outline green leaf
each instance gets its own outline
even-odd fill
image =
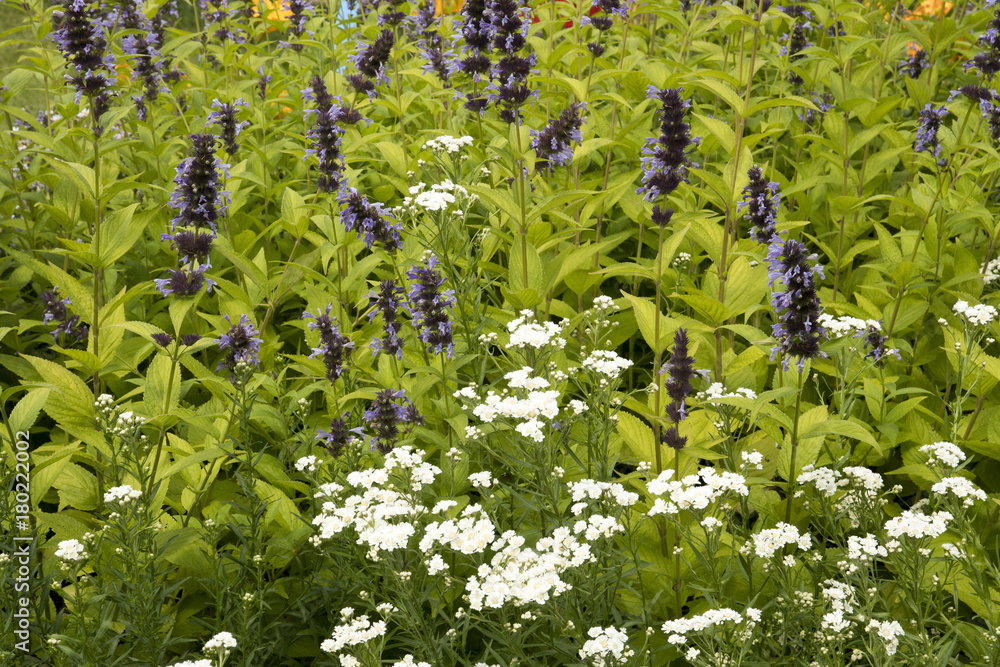
[[[545,282],[542,262],[535,247],[529,243],[522,247],[517,240],[511,250],[510,264],[508,274],[511,291],[516,293],[526,289],[541,289]],[[526,250],[527,268],[527,282],[525,282],[525,264],[522,249]]]
[[[8,424],[13,432],[28,432],[34,424],[40,411],[48,399],[50,393],[49,389],[43,388],[28,392],[16,405],[10,414]]]
[[[837,435],[863,442],[874,448],[877,452],[881,453],[881,448],[870,432],[859,423],[842,420],[827,420],[823,422],[812,426],[806,431],[799,435],[803,438],[824,435]]]
[[[679,325],[676,321],[659,313],[653,303],[646,299],[634,296],[623,291],[622,293],[631,304],[642,336],[649,346],[657,353],[663,352]],[[659,340],[654,339],[658,332]]]
[[[178,405],[181,383],[180,372],[178,368],[173,368],[173,378],[170,377],[173,363],[167,355],[159,354],[151,361],[147,370],[144,394],[144,405],[147,416],[151,418],[166,414],[171,414]]]
[[[99,265],[105,267],[109,266],[122,256],[129,251],[146,229],[148,220],[134,220],[134,214],[139,205],[136,203],[121,209],[111,212],[105,219],[101,227],[101,246],[99,254],[96,245],[96,237],[91,243],[91,252],[98,257]]]

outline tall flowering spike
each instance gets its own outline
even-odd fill
[[[325,313],[318,311],[316,315],[306,312],[302,315],[303,319],[312,318],[317,322],[310,322],[308,327],[312,330],[318,330],[320,335],[320,346],[313,349],[309,359],[319,356],[323,357],[326,370],[326,377],[332,383],[343,373],[344,355],[354,349],[354,343],[340,333],[336,319],[330,317],[332,303],[326,309]]]
[[[143,82],[144,91],[141,96],[133,97],[140,120],[146,120],[146,103],[156,100],[159,93],[167,90],[163,85],[162,69],[164,64],[157,47],[158,42],[153,30],[153,25],[140,10],[140,6],[131,2],[123,2],[115,11],[121,26],[126,29],[139,32],[123,36],[121,43],[123,52],[131,57],[130,61],[136,76]]]
[[[205,22],[205,31],[210,32],[215,39],[220,42],[231,41],[239,43],[245,41],[238,29],[233,27],[230,19],[238,12],[229,8],[227,0],[199,0]]]
[[[686,399],[693,391],[691,381],[695,375],[701,372],[694,369],[695,359],[688,354],[688,339],[686,330],[680,327],[675,334],[674,346],[667,364],[661,369],[661,373],[667,373],[665,387],[672,402],[666,406],[666,415],[674,424],[663,433],[663,442],[676,450],[683,449],[688,439],[679,435],[679,422],[687,418]]]
[[[179,212],[172,220],[172,227],[180,225],[216,231],[216,221],[224,211],[223,194],[220,190],[219,166],[225,167],[215,155],[216,139],[212,134],[191,135],[192,147],[191,155],[178,164],[174,181],[177,187],[170,200],[170,206]]]
[[[502,54],[491,70],[492,81],[486,90],[490,92],[488,101],[501,107],[499,114],[502,121],[515,124],[520,118],[520,107],[534,94],[525,83],[537,59],[533,52],[526,57],[519,55],[527,43],[526,37],[530,26],[530,9],[524,4],[524,0],[487,0],[485,15],[489,20],[488,27],[493,50]]]
[[[636,192],[644,195],[644,200],[655,203],[658,198],[667,196],[683,182],[688,182],[687,172],[690,165],[688,159],[689,146],[698,142],[690,136],[690,126],[684,119],[691,102],[681,97],[682,88],[659,90],[649,85],[647,97],[661,101],[661,113],[660,136],[656,138],[649,138],[642,151],[643,157],[641,161],[644,172],[641,185]],[[653,211],[653,221],[662,227],[668,223],[673,212],[669,209],[662,209],[657,203]]]
[[[745,217],[749,221],[751,226],[750,237],[759,244],[769,244],[776,235],[776,216],[780,202],[781,196],[778,190],[779,184],[775,182],[767,182],[763,177],[762,170],[756,165],[747,172],[750,179],[749,184],[743,188],[743,199],[738,205],[738,210],[746,209]]]
[[[338,201],[345,207],[342,211],[342,221],[347,231],[355,231],[359,236],[363,235],[367,247],[371,249],[376,242],[381,243],[387,251],[394,252],[402,247],[402,241],[400,233],[402,229],[401,225],[393,220],[391,211],[378,202],[371,203],[354,188],[349,188],[339,192]]]
[[[205,233],[198,230],[184,230],[172,234],[161,234],[161,241],[170,241],[172,248],[179,254],[179,260],[182,265],[197,261],[201,263],[207,262],[213,241],[215,237],[215,233]]]
[[[71,299],[58,299],[59,286],[55,286],[52,290],[41,293],[41,301],[45,308],[43,319],[43,324],[48,324],[53,321],[59,324],[52,332],[54,340],[58,342],[58,338],[60,334],[75,338],[77,342],[86,340],[89,329],[87,325],[80,324],[80,315],[70,315],[66,307],[71,304]]]
[[[329,110],[334,101],[334,97],[329,93],[322,77],[318,75],[314,75],[310,81],[310,86],[302,90],[303,102],[310,102],[316,107],[313,109],[306,109],[303,115],[307,118],[314,113],[321,113]]]
[[[407,273],[407,277],[414,281],[409,294],[409,308],[413,321],[419,332],[418,336],[428,347],[428,351],[437,354],[444,351],[450,359],[454,347],[452,333],[452,325],[447,313],[447,308],[455,304],[452,290],[439,291],[446,279],[435,268],[438,262],[437,257],[431,256],[424,268],[414,265]]]
[[[423,421],[406,396],[404,390],[393,391],[388,389],[378,392],[369,409],[364,414],[365,421],[373,428],[374,432],[370,439],[373,451],[377,450],[384,454],[392,450],[402,433]],[[402,399],[403,403],[396,403],[397,399]]]
[[[936,158],[940,158],[942,148],[938,139],[938,131],[943,119],[949,112],[945,106],[935,110],[929,102],[920,113],[920,124],[917,130],[915,152],[931,152]],[[938,159],[938,165],[944,167],[947,163],[947,159]]]
[[[981,52],[972,58],[965,66],[966,70],[975,69],[989,81],[1000,69],[1000,5],[994,0],[988,0],[984,6],[994,11],[993,17],[987,25],[987,29],[979,38],[977,42],[982,48]]]
[[[573,103],[561,113],[559,117],[551,121],[540,131],[532,131],[533,138],[531,146],[536,151],[536,168],[553,170],[557,166],[567,165],[572,161],[573,153],[572,143],[579,145],[582,141],[582,135],[580,129],[586,119],[582,114],[586,109],[586,103]]]
[[[474,112],[483,113],[490,100],[479,90],[478,85],[490,71],[492,65],[489,55],[491,48],[491,30],[486,10],[486,0],[466,0],[463,4],[460,18],[455,25],[464,43],[461,57],[456,55],[449,65],[450,74],[462,73],[470,77],[474,85],[471,92],[463,93],[456,92],[456,98],[465,96],[464,108]]]
[[[381,282],[378,294],[373,292],[368,295],[373,301],[373,309],[369,316],[371,323],[380,312],[383,320],[384,338],[372,340],[370,347],[375,355],[380,351],[395,355],[398,359],[402,359],[403,353],[403,342],[399,335],[401,328],[401,324],[398,319],[398,312],[403,300],[404,290],[392,279]]]
[[[320,175],[316,182],[320,192],[336,192],[342,187],[344,163],[340,146],[344,131],[340,125],[344,115],[343,107],[334,104],[335,98],[329,94],[321,77],[313,76],[310,87],[303,90],[303,101],[312,101],[315,105],[315,109],[308,109],[304,112],[307,119],[312,113],[317,115],[315,124],[307,131],[306,136],[312,140],[311,147],[306,152],[306,156],[315,154],[319,160]]]
[[[236,141],[241,131],[251,124],[247,121],[237,122],[236,117],[237,110],[240,106],[249,108],[249,106],[241,97],[231,103],[222,103],[218,99],[214,99],[211,106],[213,111],[208,114],[207,124],[218,123],[221,128],[220,136],[223,142],[225,152],[232,157],[238,152],[239,145]]]
[[[107,51],[107,44],[96,9],[90,7],[86,0],[66,0],[52,15],[56,29],[51,35],[66,60],[71,72],[65,76],[66,81],[76,88],[76,103],[85,95],[90,99],[94,133],[100,137],[104,129],[98,123],[101,115],[109,109],[113,95],[111,88],[113,83],[114,59]]]
[[[835,100],[832,94],[827,92],[821,95],[814,93],[812,99],[818,110],[808,109],[798,117],[807,127],[811,127],[818,122],[821,123],[826,113],[833,109]]]
[[[203,287],[207,286],[206,291],[210,294],[216,282],[206,277],[205,272],[212,267],[209,263],[203,263],[199,267],[192,269],[184,267],[174,270],[168,270],[168,278],[154,280],[156,287],[164,297],[169,296],[189,297],[198,294]]]
[[[236,372],[238,364],[242,363],[249,367],[256,367],[259,363],[260,344],[262,339],[255,337],[260,334],[251,323],[249,317],[243,313],[238,324],[233,324],[227,314],[224,319],[231,325],[229,330],[218,339],[220,350],[228,350],[224,359],[215,370],[229,369],[231,376]]]
[[[329,433],[317,428],[317,435],[315,441],[323,441],[323,445],[333,458],[337,458],[341,455],[348,444],[353,440],[355,435],[359,436],[363,436],[363,430],[360,428],[349,429],[347,425],[346,420],[350,413],[346,411],[340,418],[336,418],[332,420]]]
[[[900,61],[899,66],[899,71],[912,79],[918,79],[929,64],[929,58],[927,52],[921,49],[915,49],[912,55],[906,60]]]
[[[807,34],[807,30],[811,27],[808,22],[798,21],[793,25],[791,36],[784,36],[788,41],[788,46],[782,47],[781,54],[789,56],[789,61],[794,62],[802,58],[801,51],[812,44],[808,43]],[[788,81],[794,86],[799,86],[803,85],[804,81],[799,75],[794,72],[789,72],[788,77]]]
[[[613,27],[613,15],[627,21],[629,15],[627,6],[619,0],[595,0],[591,10],[591,16],[582,17],[580,23],[581,27],[589,25],[599,31],[598,41],[588,43],[587,48],[595,58],[600,57],[605,52],[606,48],[601,42],[604,33]]]
[[[888,338],[882,335],[881,326],[876,326],[873,324],[869,323],[866,328],[858,333],[854,338],[863,338],[865,347],[868,351],[864,358],[866,359],[871,358],[876,366],[880,368],[884,368],[886,362],[885,357],[892,355],[899,359],[901,359],[898,349],[885,347]],[[881,319],[878,324],[881,325]]]
[[[772,349],[772,361],[779,352],[784,355],[784,366],[787,370],[790,358],[798,357],[797,366],[802,370],[806,359],[826,356],[820,349],[821,341],[827,337],[826,331],[819,323],[822,307],[817,292],[814,274],[824,277],[821,264],[810,266],[809,262],[817,258],[816,254],[809,254],[804,245],[794,240],[782,241],[774,236],[769,247],[769,288],[773,289],[774,283],[779,280],[786,286],[783,292],[773,291],[771,302],[781,322],[772,325],[772,334],[780,343]]]
[[[378,4],[386,4],[386,10],[379,14],[377,21],[377,25],[382,26],[394,27],[400,24],[407,16],[406,12],[400,11],[400,6],[406,0],[380,0]]]
[[[419,33],[418,45],[421,53],[426,61],[422,68],[425,73],[434,73],[447,88],[450,84],[451,71],[449,65],[454,56],[452,49],[445,47],[443,38],[438,30],[439,20],[436,16],[436,5],[434,0],[426,0],[417,12],[416,19],[416,26]]]
[[[383,29],[371,45],[358,42],[358,53],[350,58],[359,71],[358,75],[348,75],[348,81],[357,92],[363,92],[372,97],[376,96],[375,87],[382,82],[388,85],[389,81],[386,75],[386,66],[392,51],[395,41],[394,33],[388,29]]]
[[[310,17],[308,13],[314,11],[314,5],[308,0],[287,0],[287,8],[290,14],[289,18],[290,22],[288,30],[288,39],[290,40],[301,37],[303,34],[307,34],[306,24]],[[302,50],[304,45],[297,43],[282,42],[298,52]]]

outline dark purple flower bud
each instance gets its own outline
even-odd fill
[[[166,349],[174,340],[173,334],[165,333],[154,333],[151,337],[157,344]]]
[[[334,97],[329,93],[322,77],[318,75],[314,75],[310,81],[310,86],[302,90],[302,94],[303,102],[314,104],[315,109],[306,109],[303,116],[308,119],[311,114],[319,112],[324,112],[330,109],[334,101]]]
[[[897,360],[901,359],[898,349],[892,348],[887,348],[885,344],[889,338],[882,336],[881,327],[879,327],[869,324],[865,329],[857,334],[854,338],[863,338],[865,347],[868,351],[864,358],[866,359],[871,358],[876,366],[880,368],[885,368],[885,357],[889,355],[895,356]],[[881,326],[881,319],[879,323]]]
[[[922,73],[929,64],[929,58],[927,52],[921,49],[916,49],[914,53],[908,59],[900,61],[899,66],[899,71],[912,79],[916,79],[920,77]]]
[[[437,29],[439,21],[436,17],[436,8],[434,0],[427,0],[418,11],[416,18],[416,26],[420,35],[418,43],[421,54],[427,61],[422,68],[425,73],[434,73],[441,81],[447,88],[451,72],[449,62],[455,57],[453,50],[444,46],[444,40]]]
[[[965,69],[975,69],[979,71],[980,75],[989,80],[1000,70],[1000,6],[997,6],[996,0],[988,0],[984,8],[992,8],[994,13],[993,17],[987,25],[987,29],[976,42],[983,48],[981,52],[975,56],[965,65]]]
[[[220,166],[227,167],[215,156],[216,140],[212,134],[191,135],[192,149],[190,156],[178,164],[174,181],[177,187],[170,200],[170,206],[179,212],[172,220],[172,228],[180,225],[216,231],[216,221],[224,209],[223,198],[224,193],[219,191],[220,181],[218,170]]]
[[[312,353],[309,358],[322,356],[326,367],[326,377],[332,383],[342,374],[345,352],[350,353],[354,348],[354,343],[340,333],[338,327],[336,318],[331,318],[332,303],[327,308],[325,313],[319,311],[316,315],[306,312],[302,314],[303,319],[310,318],[316,319],[316,322],[309,322],[309,329],[318,330],[320,335],[320,346],[312,349]]]
[[[177,7],[177,0],[167,0],[155,13],[151,20],[150,30],[153,44],[160,48],[165,42],[165,27],[176,25],[179,19],[179,13]]]
[[[811,27],[809,22],[800,20],[794,24],[790,38],[786,47],[782,47],[781,55],[788,55],[791,64],[803,57],[801,51],[811,45],[807,39],[807,32]],[[794,86],[800,86],[805,82],[798,74],[793,71],[788,73],[788,81]]]
[[[230,10],[227,0],[199,0],[205,22],[205,31],[212,34],[218,42],[232,41],[238,43],[245,41],[238,28],[233,27],[230,20],[239,11]]]
[[[781,322],[772,325],[772,334],[780,343],[772,349],[772,361],[779,352],[784,355],[783,363],[787,370],[790,358],[798,357],[797,364],[801,372],[805,359],[827,356],[820,349],[820,342],[827,337],[825,329],[818,323],[822,308],[817,292],[814,274],[824,277],[821,264],[810,266],[808,262],[817,258],[816,254],[809,254],[804,245],[794,240],[783,241],[775,235],[771,241],[767,258],[769,262],[769,288],[773,289],[774,283],[779,280],[786,286],[783,292],[773,292],[771,302]]]
[[[745,217],[751,225],[750,237],[759,244],[769,244],[776,235],[776,217],[781,197],[779,190],[779,184],[775,182],[767,182],[763,177],[762,170],[756,165],[748,171],[750,182],[743,189],[743,198],[737,207],[737,211],[746,209]]]
[[[921,122],[917,130],[915,152],[931,152],[936,157],[940,158],[942,148],[937,137],[942,120],[949,112],[947,108],[943,106],[935,111],[929,102],[920,113]],[[946,159],[940,159],[937,164],[944,167],[947,163]]]
[[[66,307],[72,303],[69,299],[58,300],[58,293],[59,287],[55,286],[52,290],[41,293],[41,300],[46,309],[43,318],[43,325],[55,321],[59,325],[52,331],[53,339],[57,342],[60,334],[75,338],[78,343],[85,340],[89,331],[89,327],[80,323],[80,315],[70,315]]]
[[[352,429],[347,428],[346,418],[351,414],[346,411],[341,417],[332,420],[329,433],[317,428],[317,435],[314,441],[324,441],[323,445],[332,457],[337,458],[341,455],[348,444],[355,439],[355,435],[361,437],[363,436],[363,431],[360,427]]]
[[[211,106],[213,111],[208,114],[207,124],[218,123],[221,128],[220,136],[224,144],[224,150],[228,155],[234,156],[240,147],[236,140],[242,130],[251,124],[247,121],[237,122],[236,117],[238,107],[250,107],[241,97],[231,103],[221,103],[218,99],[214,99]]]
[[[681,98],[682,89],[670,89],[658,90],[650,85],[647,96],[662,102],[660,134],[659,138],[649,138],[641,153],[645,156],[641,160],[644,173],[641,186],[636,192],[644,195],[644,200],[652,202],[661,196],[666,196],[678,187],[681,182],[687,182],[688,158],[688,147],[697,141],[691,138],[689,124],[684,120],[686,111],[690,106],[690,101]]]
[[[671,352],[669,361],[661,368],[660,373],[666,373],[665,387],[672,402],[667,405],[665,412],[668,419],[673,422],[672,426],[663,433],[663,442],[674,449],[683,449],[688,439],[679,435],[678,424],[687,417],[686,404],[686,399],[694,389],[691,382],[695,375],[703,372],[694,369],[695,359],[688,354],[688,341],[686,329],[680,328],[675,334],[674,347]]]
[[[530,10],[522,0],[487,0],[484,16],[488,18],[488,23],[484,26],[487,30],[494,50],[503,54],[491,69],[492,79],[486,90],[490,92],[489,101],[502,107],[500,113],[501,121],[514,124],[520,117],[520,107],[535,93],[528,88],[526,81],[536,61],[536,55],[532,52],[526,57],[518,55],[525,47],[527,34],[531,24]]]
[[[180,256],[179,260],[180,264],[187,264],[193,261],[204,263],[208,260],[213,241],[216,237],[215,233],[201,232],[196,228],[192,230],[182,230],[173,235],[164,233],[160,236],[162,241],[170,241],[173,248]]]
[[[265,74],[262,66],[258,68],[258,73],[260,77],[256,86],[258,90],[258,96],[262,101],[266,100],[267,90],[268,85],[272,79],[272,76]]]
[[[533,138],[531,146],[536,151],[536,168],[553,170],[557,166],[567,165],[572,161],[573,153],[572,143],[579,145],[582,141],[582,135],[580,129],[586,118],[582,116],[582,112],[586,110],[586,103],[573,103],[561,113],[559,117],[551,121],[540,131],[532,131]]]
[[[290,13],[289,19],[290,23],[288,31],[288,40],[300,37],[307,32],[305,27],[309,17],[306,12],[313,12],[314,8],[313,4],[307,0],[287,0],[287,7]],[[296,51],[302,51],[303,45],[298,43],[290,43],[289,46]]]
[[[804,122],[807,127],[811,127],[816,121],[821,122],[827,112],[828,112],[834,107],[834,96],[830,93],[825,93],[821,96],[814,94],[813,99],[814,104],[818,107],[818,111],[810,109],[808,109],[802,114],[798,115],[799,120]]]
[[[373,292],[369,294],[369,298],[373,299],[373,311],[368,315],[371,322],[380,312],[383,320],[383,327],[385,334],[383,338],[373,340],[370,346],[374,355],[380,351],[395,355],[398,359],[402,359],[403,353],[403,342],[399,335],[401,328],[401,324],[398,319],[398,309],[402,306],[404,290],[392,279],[381,282],[378,294]]]
[[[376,242],[381,243],[387,251],[394,252],[402,247],[402,240],[400,234],[402,230],[401,225],[393,220],[391,212],[380,203],[371,203],[354,188],[347,188],[338,194],[338,200],[344,207],[342,214],[342,221],[347,231],[355,231],[360,237],[363,233],[367,248],[371,249]]]
[[[587,45],[588,52],[589,50],[595,58],[601,57],[606,51],[606,47],[601,44],[597,42],[589,42]]]
[[[183,345],[188,346],[193,345],[198,342],[202,337],[198,334],[185,334],[181,340]]]
[[[205,263],[192,270],[183,267],[176,270],[168,270],[169,278],[153,280],[157,288],[163,296],[175,295],[182,297],[194,296],[200,292],[203,286],[208,285],[206,290],[209,294],[217,283],[203,275],[212,265]]]
[[[370,46],[360,42],[358,44],[358,53],[350,58],[357,68],[360,74],[373,84],[371,88],[358,92],[365,92],[371,96],[374,91],[374,85],[382,83],[388,85],[389,81],[386,75],[386,66],[392,51],[395,41],[393,31],[384,28]],[[351,82],[357,91],[358,86]]]
[[[489,26],[489,20],[486,14],[486,0],[468,0],[462,5],[461,17],[456,24],[456,28],[460,33],[465,45],[462,50],[466,55],[483,54],[488,54],[490,50],[491,32]]]
[[[364,412],[364,420],[373,427],[374,433],[370,438],[372,445],[372,450],[377,450],[384,454],[392,450],[398,440],[401,433],[406,433],[419,423],[415,419],[419,418],[419,414],[412,407],[403,390],[394,391],[386,389],[379,392],[368,410]],[[403,399],[403,404],[397,403],[396,399]]]
[[[415,265],[407,272],[407,277],[414,281],[409,294],[409,310],[414,324],[418,329],[418,338],[428,346],[428,351],[439,355],[443,350],[450,359],[454,347],[452,333],[452,325],[446,310],[455,303],[453,290],[439,291],[446,279],[434,268],[438,262],[437,257],[431,256],[424,269]]]
[[[232,377],[238,363],[242,362],[255,368],[259,363],[260,344],[263,340],[256,337],[259,333],[251,323],[249,317],[243,313],[238,324],[233,324],[228,315],[224,316],[225,320],[231,325],[229,330],[218,339],[220,351],[228,349],[225,358],[217,366],[216,370],[228,369]]]
[[[344,161],[340,146],[344,131],[339,123],[344,114],[343,107],[333,104],[334,99],[327,91],[321,77],[315,76],[312,81],[312,87],[303,91],[303,99],[315,101],[316,108],[306,110],[306,117],[313,113],[317,116],[315,124],[307,131],[306,136],[312,140],[311,148],[306,151],[306,155],[316,155],[319,160],[320,175],[317,180],[317,186],[320,192],[334,192],[339,190],[343,181]]]

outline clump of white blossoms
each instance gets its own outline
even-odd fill
[[[534,548],[522,548],[526,540],[512,531],[506,531],[489,547],[496,552],[488,564],[480,565],[477,573],[468,580],[466,587],[471,608],[478,611],[484,608],[500,608],[509,602],[519,607],[530,603],[541,604],[569,589],[571,585],[560,578],[560,574],[570,568],[594,561],[590,545],[575,538],[567,527],[561,527],[556,529],[550,537],[539,539]]]
[[[712,627],[729,623],[739,624],[745,622],[745,626],[740,633],[741,638],[748,639],[754,627],[761,620],[760,611],[749,606],[745,611],[745,617],[731,608],[714,609],[690,618],[683,618],[665,622],[662,627],[662,631],[668,635],[668,643],[675,645],[684,644],[687,640],[687,635],[693,632],[699,632]]]
[[[373,623],[367,615],[362,615],[334,628],[332,637],[322,642],[320,648],[326,653],[337,653],[345,647],[364,644],[378,637],[385,635],[386,629],[386,622],[381,620]],[[353,614],[353,608],[350,615],[346,618],[350,619]]]
[[[473,138],[469,136],[456,137],[449,135],[442,135],[435,138],[425,141],[424,148],[440,153],[448,153],[452,154],[461,152],[463,148],[473,145]]]
[[[944,495],[950,492],[959,498],[963,500],[963,507],[971,507],[975,501],[985,501],[987,497],[984,491],[975,486],[972,482],[963,477],[950,477],[943,479],[932,486],[931,491],[935,493]]]
[[[676,514],[683,509],[702,510],[728,493],[746,496],[750,493],[744,476],[727,471],[719,472],[713,468],[704,467],[697,474],[685,476],[681,481],[669,481],[675,471],[667,469],[647,484],[647,489],[651,495],[666,496],[668,498],[658,498],[647,514],[651,516],[662,514]]]
[[[775,528],[762,530],[753,536],[753,548],[756,555],[763,558],[770,558],[780,551],[787,545],[796,545],[801,551],[809,551],[811,544],[811,535],[805,532],[800,533],[797,527],[780,521]]]
[[[301,472],[307,471],[310,472],[315,472],[320,464],[321,463],[317,457],[313,455],[309,455],[298,459],[295,464],[295,469]]]
[[[997,310],[992,306],[983,304],[971,305],[967,301],[961,300],[953,305],[953,310],[956,314],[965,318],[968,322],[974,326],[984,326],[997,319]]]
[[[610,667],[614,665],[625,665],[634,654],[634,650],[628,646],[628,635],[623,631],[613,627],[603,628],[598,626],[590,628],[588,632],[589,640],[585,642],[578,655],[582,660],[590,662],[595,667]]]
[[[595,350],[582,362],[582,366],[586,369],[610,379],[615,379],[624,371],[633,365],[632,361],[622,358],[615,351],[599,350]]]
[[[853,536],[848,537],[847,554],[847,560],[838,562],[838,567],[847,574],[854,574],[861,566],[869,563],[876,557],[888,557],[888,552],[885,546],[880,545],[876,537],[869,533],[865,537]]]
[[[560,336],[562,329],[560,325],[550,322],[538,323],[534,321],[534,313],[530,310],[522,310],[519,317],[511,321],[507,326],[510,336],[510,347],[516,348],[529,347],[539,349],[550,346],[561,349],[565,346],[566,340]]]
[[[984,284],[989,285],[999,280],[1000,280],[1000,258],[996,258],[982,265],[981,270],[983,276]]]
[[[948,522],[953,519],[953,514],[944,511],[936,512],[931,515],[925,515],[906,509],[899,517],[892,518],[886,522],[884,527],[886,532],[890,537],[897,538],[903,535],[918,539],[925,537],[935,538],[946,531]]]
[[[949,468],[957,468],[966,458],[964,452],[957,446],[949,442],[936,442],[934,443],[920,447],[919,451],[929,455],[927,463],[932,466],[940,463]]]
[[[905,632],[900,624],[896,621],[886,621],[880,622],[872,618],[866,627],[866,630],[875,632],[885,643],[885,647],[887,655],[895,655],[899,644],[899,637],[905,636]]]
[[[823,467],[815,469],[808,464],[799,475],[798,482],[803,485],[811,483],[824,498],[832,498],[839,490],[844,492],[833,506],[836,512],[846,514],[852,527],[859,526],[859,517],[869,510],[884,502],[879,496],[884,484],[883,478],[877,473],[861,466],[849,466],[839,470]]]
[[[117,504],[126,505],[131,501],[140,497],[142,493],[134,488],[130,485],[121,485],[123,486],[114,487],[108,490],[103,497],[106,504]]]
[[[368,557],[374,561],[380,560],[380,552],[407,548],[410,538],[417,532],[411,518],[427,513],[428,509],[407,494],[397,489],[396,480],[390,480],[390,472],[403,483],[401,487],[419,491],[426,484],[430,484],[441,471],[437,466],[423,461],[423,453],[407,445],[393,450],[386,456],[383,468],[350,472],[346,481],[353,487],[362,491],[348,497],[341,502],[329,501],[323,503],[320,513],[312,522],[319,529],[314,544],[338,534],[350,526],[358,534],[358,542],[369,546]],[[329,497],[325,491],[319,497]]]
[[[488,488],[492,486],[493,482],[492,476],[489,471],[482,471],[480,472],[472,473],[468,475],[468,480],[473,487],[480,488]]]
[[[845,614],[853,613],[855,601],[854,589],[848,584],[831,579],[823,581],[822,597],[831,603],[832,611],[822,617],[821,625],[822,629],[830,632],[824,636],[829,641],[834,640],[851,626],[851,621],[845,618]]]
[[[618,506],[627,507],[634,505],[639,499],[638,494],[628,491],[620,484],[585,479],[575,482],[569,482],[568,486],[572,495],[572,499],[575,503],[570,510],[576,515],[587,506],[585,499],[600,500],[602,497],[611,500]]]
[[[127,411],[120,414],[112,429],[112,433],[121,437],[128,437],[136,435],[145,423],[144,418],[129,411]]]
[[[58,547],[54,554],[58,558],[67,561],[73,562],[85,560],[88,556],[85,550],[85,545],[75,539],[59,541]]]
[[[432,667],[428,662],[415,662],[414,658],[411,654],[407,654],[403,659],[394,663],[391,667]]]
[[[200,660],[186,661],[175,663],[170,667],[214,667],[213,662],[209,659],[198,659]]]
[[[731,392],[727,392],[723,384],[719,382],[714,382],[705,390],[696,394],[697,399],[703,401],[710,401],[722,398],[744,398],[752,400],[757,398],[757,394],[753,390],[746,388],[737,388]]]
[[[604,295],[600,295],[594,298],[592,310],[596,311],[611,312],[620,310],[620,307],[616,305],[611,297]]]
[[[471,386],[454,392],[454,396],[459,399],[482,401],[471,407],[472,414],[485,423],[491,423],[499,417],[513,421],[517,432],[523,436],[540,443],[544,441],[545,435],[543,429],[545,424],[541,419],[554,420],[559,411],[558,400],[560,393],[556,390],[538,390],[549,386],[549,382],[543,378],[531,377],[529,367],[506,374],[511,388],[527,392],[523,398],[506,393],[498,394],[491,389],[484,399],[479,399],[475,387]]]
[[[458,520],[435,521],[426,526],[425,533],[419,544],[420,551],[427,555],[437,545],[445,545],[453,550],[467,555],[483,552],[496,537],[496,528],[478,503],[465,508]],[[439,567],[436,563],[435,570]]]
[[[219,633],[214,636],[205,644],[204,649],[205,652],[215,651],[221,654],[228,654],[229,651],[237,646],[237,642],[230,632],[225,631]]]
[[[847,335],[853,336],[871,326],[877,330],[881,330],[881,323],[876,320],[864,320],[849,316],[834,317],[828,313],[823,313],[818,317],[818,322],[827,332],[830,338],[840,338]]]

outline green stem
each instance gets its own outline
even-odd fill
[[[789,524],[791,520],[792,502],[794,493],[796,478],[796,464],[798,441],[799,422],[804,372],[800,370],[798,376],[798,390],[795,404],[792,430],[791,453],[788,485],[786,491],[786,503],[785,522]]]

